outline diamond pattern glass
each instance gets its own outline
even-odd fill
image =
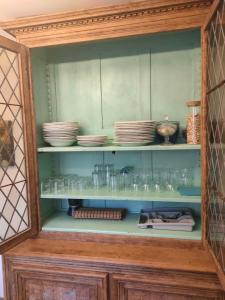
[[[207,214],[207,238],[222,269],[225,274],[225,25],[225,1],[222,1],[208,29],[208,39],[207,92],[208,115],[207,118],[207,152],[208,174],[207,190],[208,195]]]
[[[23,107],[20,89],[19,64],[18,54],[0,47],[0,244],[5,242],[22,232],[30,228],[27,198],[26,165],[23,128]]]

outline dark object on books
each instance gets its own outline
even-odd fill
[[[67,214],[68,216],[72,216],[74,211],[80,208],[81,206],[82,208],[82,200],[74,199],[68,199],[69,209],[68,207]]]

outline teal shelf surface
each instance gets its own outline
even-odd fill
[[[197,221],[194,230],[191,232],[177,231],[167,230],[145,229],[141,229],[137,227],[139,216],[139,214],[128,214],[125,219],[121,221],[101,220],[77,220],[73,218],[66,215],[66,212],[60,212],[53,215],[47,219],[43,225],[42,230],[45,231],[77,232],[82,232],[110,234],[119,234],[133,236],[153,237],[166,238],[186,239],[195,240],[201,240],[201,224],[200,220]]]
[[[118,191],[114,193],[110,192],[106,189],[97,190],[93,190],[89,189],[91,190],[86,190],[82,192],[76,192],[64,194],[42,194],[41,197],[43,199],[76,199],[99,200],[113,200],[117,201],[121,200],[142,201],[149,201],[172,202],[176,202],[197,203],[201,203],[201,196],[182,196],[177,192],[161,192],[157,193],[149,192],[144,192],[122,191]]]
[[[201,146],[199,145],[177,144],[167,146],[161,145],[157,145],[137,146],[133,147],[117,146],[112,145],[99,147],[83,147],[79,146],[59,147],[39,147],[38,150],[39,153],[60,152],[101,152],[132,151],[168,151],[189,150],[200,150]]]

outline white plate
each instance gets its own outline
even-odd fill
[[[104,144],[104,142],[102,143],[90,143],[86,142],[88,143],[84,142],[83,143],[78,141],[78,145],[80,146],[87,147],[97,147],[105,145]]]
[[[76,137],[76,134],[71,133],[73,134],[71,134],[67,133],[69,134],[65,133],[61,132],[63,133],[57,133],[53,134],[49,133],[43,134],[43,136],[49,136],[54,138],[55,137],[62,136],[67,137],[71,136],[72,137]]]
[[[43,131],[77,131],[80,129],[76,127],[53,127],[49,128],[47,127],[43,127]]]
[[[77,139],[81,141],[105,141],[107,138],[107,136],[77,136]]]
[[[105,135],[80,135],[77,137],[82,138],[107,138],[107,136]]]
[[[68,127],[61,126],[57,127],[42,127],[42,130],[45,131],[58,131],[56,130],[61,131],[77,131],[80,129],[77,127],[72,126]]]
[[[142,124],[149,124],[157,122],[153,120],[141,120],[139,121],[118,121],[114,123],[117,124],[123,124],[121,125],[126,124],[139,124],[137,125]]]
[[[63,139],[64,140],[65,139],[70,140],[74,140],[77,138],[73,136],[47,136],[43,138],[45,139],[49,139],[54,140]]]
[[[151,142],[147,141],[138,141],[134,142],[113,142],[113,144],[120,146],[128,147],[131,146],[142,146],[147,145]]]
[[[56,139],[60,138],[75,139],[76,139],[76,136],[74,135],[45,135],[42,137],[47,138]]]
[[[46,130],[48,131],[43,131],[43,134],[68,134],[72,135],[70,134],[76,134],[77,136],[78,131],[72,130],[71,131],[65,130],[54,130],[50,131]]]
[[[50,128],[52,129],[46,128],[41,129],[44,131],[42,132],[78,132],[79,129],[77,128]]]
[[[79,123],[77,122],[47,122],[42,124],[44,125],[42,126],[69,126],[67,125],[72,126],[79,126]]]
[[[150,142],[154,140],[154,138],[139,138],[141,137],[135,138],[120,138],[116,137],[115,140],[115,141],[120,142],[135,142],[148,141]]]

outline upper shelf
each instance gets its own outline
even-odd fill
[[[82,191],[78,191],[60,194],[41,194],[41,199],[74,199],[97,200],[107,200],[118,201],[122,200],[137,201],[163,202],[175,202],[182,203],[180,202],[191,203],[201,203],[201,196],[184,196],[176,191],[172,192],[155,192],[135,191],[137,192],[131,191],[121,191],[111,192],[106,189],[102,188],[103,189],[97,190],[91,189]]]
[[[202,146],[198,145],[179,144],[175,144],[173,145],[166,146],[162,145],[154,145],[142,146],[128,147],[111,145],[107,146],[99,147],[83,147],[79,146],[59,147],[40,147],[38,148],[38,152],[42,153],[47,152],[106,152],[127,151],[161,151],[188,150],[200,150]]]

